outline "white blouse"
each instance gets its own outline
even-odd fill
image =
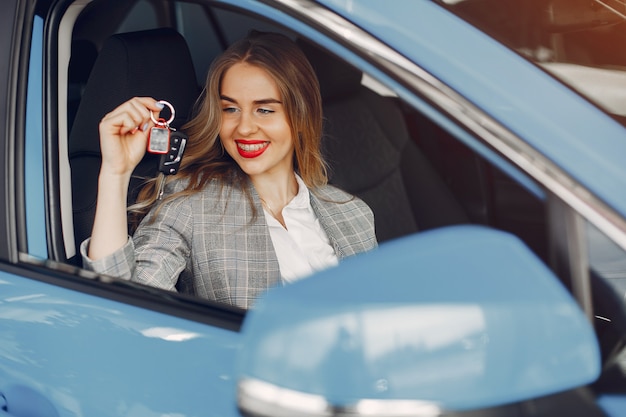
[[[283,280],[290,283],[310,275],[315,272],[338,264],[338,259],[310,204],[309,190],[297,174],[296,178],[299,187],[298,194],[283,208],[282,213],[286,228],[264,208],[264,213],[278,260],[281,274]]]

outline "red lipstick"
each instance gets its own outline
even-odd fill
[[[240,140],[235,140],[237,147],[238,152],[242,157],[247,158],[255,158],[259,156],[265,152],[269,145],[269,142],[260,140]]]

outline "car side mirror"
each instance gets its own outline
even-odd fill
[[[420,233],[381,245],[377,250],[345,261],[337,267],[283,288],[270,291],[248,314],[243,325],[244,343],[239,362],[238,405],[243,415],[256,416],[427,416],[512,403],[585,385],[595,380],[600,372],[600,354],[592,326],[574,300],[548,268],[517,238],[506,233],[476,226],[456,226]]]

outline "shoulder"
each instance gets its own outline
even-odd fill
[[[310,191],[315,195],[333,201],[343,202],[347,201],[356,197],[334,186],[330,185],[324,185],[324,186],[316,188]]]
[[[363,200],[333,186],[328,185],[311,191],[311,204],[320,222],[331,240],[335,243],[338,253],[341,258],[374,249],[377,245],[375,233],[375,224],[373,212]]]
[[[357,209],[365,212],[371,214],[371,210],[367,204],[358,197],[344,191],[332,185],[325,185],[325,186],[317,188],[311,191],[312,198],[317,202],[330,210],[349,211]]]
[[[364,228],[366,229],[374,227],[374,216],[372,211],[368,205],[361,199],[329,184],[311,191],[311,203],[318,216],[322,218],[327,217],[331,223],[349,223],[358,228]]]

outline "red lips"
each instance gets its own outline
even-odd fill
[[[255,158],[259,156],[265,152],[268,148],[270,142],[259,140],[243,140],[239,139],[235,141],[237,145],[237,149],[240,155],[245,158]]]

